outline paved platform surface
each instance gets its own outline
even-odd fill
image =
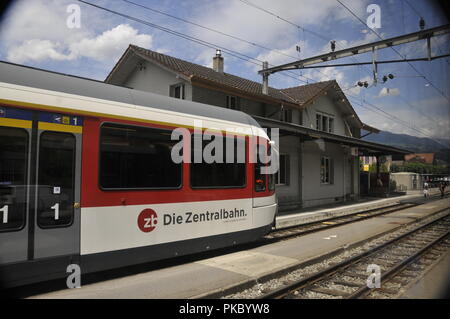
[[[423,200],[423,195],[422,191],[410,191],[407,195],[385,198],[362,198],[356,202],[342,203],[337,205],[333,204],[316,207],[312,207],[285,212],[281,212],[276,221],[277,228],[285,227],[295,225],[316,221],[332,217],[345,215],[370,209],[382,207],[391,205],[407,201]],[[430,190],[430,196],[439,194],[439,190],[434,188]]]
[[[381,216],[342,226],[309,234],[304,236],[256,248],[176,266],[151,271],[121,278],[85,285],[78,289],[69,289],[38,295],[31,298],[193,298],[229,287],[253,281],[267,274],[306,262],[311,259],[386,232],[418,218],[426,216],[442,209],[450,207],[450,197],[397,212],[388,216]]]
[[[400,298],[407,299],[450,299],[450,253],[447,253],[439,262],[418,281],[411,286]]]

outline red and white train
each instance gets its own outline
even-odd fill
[[[0,62],[0,286],[7,287],[68,276],[67,267],[72,264],[80,265],[82,274],[153,261],[233,245],[254,240],[269,232],[274,221],[277,208],[273,176],[260,174],[260,164],[253,164],[251,146],[256,137],[263,138],[265,146],[271,144],[266,134],[254,119],[245,113],[157,95],[95,81],[7,63]],[[232,128],[248,133],[236,136],[233,142],[236,148],[245,143],[245,163],[174,163],[171,159],[171,150],[176,142],[171,139],[172,129],[182,127],[194,132],[193,121],[201,121],[204,128],[224,132]]]

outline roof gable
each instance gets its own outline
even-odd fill
[[[344,107],[354,120],[356,125],[360,127],[364,125],[361,121],[351,105],[335,80],[320,82],[299,86],[283,89],[277,89],[269,86],[268,96],[262,93],[262,84],[232,74],[216,72],[211,68],[183,60],[147,49],[142,48],[131,44],[104,82],[114,83],[118,73],[125,72],[130,72],[133,70],[128,70],[120,71],[130,65],[128,62],[133,56],[154,63],[167,70],[175,72],[192,83],[206,83],[210,86],[224,89],[228,88],[241,94],[266,100],[270,100],[271,103],[282,104],[293,107],[304,108],[317,98],[330,91],[337,96],[339,101],[343,102]]]

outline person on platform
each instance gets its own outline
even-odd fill
[[[439,186],[439,189],[441,194],[441,198],[444,198],[445,190],[446,186],[445,182],[441,182]]]
[[[429,186],[427,182],[425,180],[425,182],[423,186],[423,193],[425,198],[427,198],[429,195]]]

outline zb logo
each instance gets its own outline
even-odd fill
[[[155,211],[151,209],[144,209],[139,215],[137,220],[139,229],[143,232],[149,232],[153,231],[156,227],[157,221],[157,215]]]

